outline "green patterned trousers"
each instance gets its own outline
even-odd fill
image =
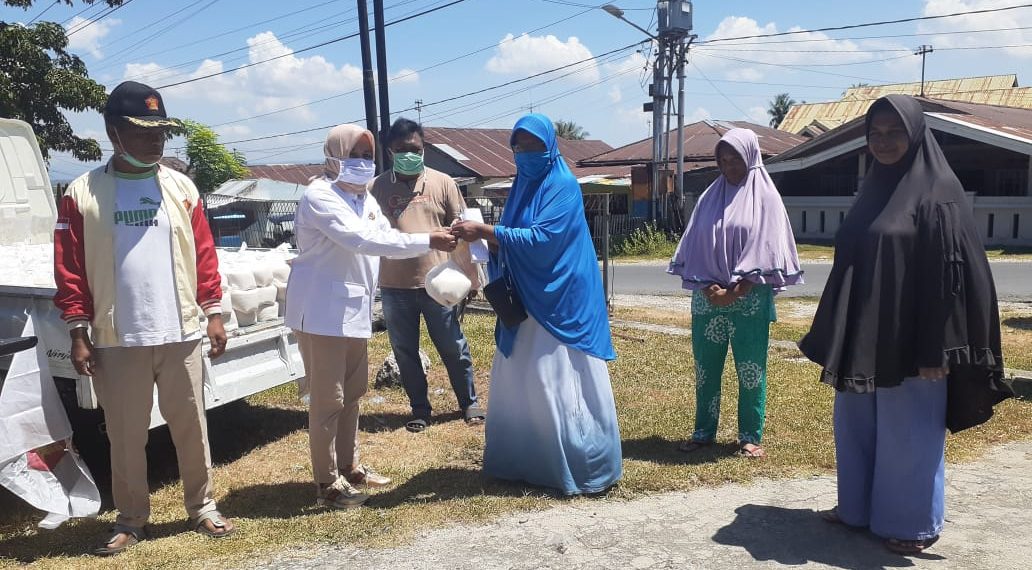
[[[725,308],[712,304],[700,291],[692,294],[692,344],[695,362],[696,400],[697,412],[692,440],[709,443],[715,439],[719,420],[722,376],[729,345],[732,349],[739,382],[738,418],[739,424],[738,443],[760,444],[765,421],[766,375],[770,323],[776,319],[771,286],[755,285],[748,294]]]

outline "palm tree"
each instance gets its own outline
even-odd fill
[[[558,137],[570,140],[582,140],[591,134],[572,121],[557,120],[554,124],[555,130]]]
[[[768,111],[767,111],[771,118],[770,123],[770,127],[777,128],[788,114],[790,108],[797,103],[791,98],[788,93],[781,93],[776,96],[774,100],[770,101]]]

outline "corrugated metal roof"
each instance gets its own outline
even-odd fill
[[[920,95],[920,82],[889,85],[849,88],[838,101],[794,105],[779,126],[781,130],[799,134],[815,122],[825,127],[836,127],[864,115],[877,98],[890,94]],[[926,98],[979,103],[1032,109],[1032,87],[1017,87],[1017,76],[1006,75],[931,81],[925,83]]]
[[[306,184],[298,184],[265,179],[230,180],[217,188],[213,194],[241,199],[268,201],[299,201],[306,188]]]
[[[1024,139],[1032,146],[1032,109],[1026,109],[1003,106],[925,98],[919,98],[926,114],[949,119],[954,122],[965,124],[978,129],[991,131],[1014,138]],[[839,127],[812,139],[803,144],[772,159],[772,164],[788,160],[810,156],[835,147],[864,135],[864,117],[860,116]]]
[[[324,163],[317,163],[315,164],[277,164],[259,165],[247,166],[250,173],[250,177],[254,179],[265,179],[296,184],[300,184],[307,185],[312,177],[321,176],[323,172]]]
[[[424,127],[425,142],[434,146],[461,165],[483,178],[501,178],[514,176],[516,170],[509,142],[511,133],[511,129],[487,129]],[[611,146],[600,140],[575,140],[559,139],[558,144],[560,152],[576,176],[594,174],[626,176],[630,170],[610,167],[600,168],[581,168],[577,166],[577,161],[612,150]]]
[[[929,97],[936,97],[947,94],[962,93],[991,90],[1008,89],[1018,86],[1016,74],[1005,74],[1007,75],[986,76],[939,80],[925,81],[925,95]],[[888,94],[904,94],[916,96],[921,93],[921,82],[916,82],[857,87],[851,87],[844,92],[842,100],[861,100],[876,99]]]
[[[701,121],[684,126],[684,141],[685,167],[686,171],[715,165],[714,150],[720,138],[731,128],[744,128],[752,130],[757,134],[763,156],[767,157],[781,153],[806,141],[804,137],[763,126],[742,121]],[[590,166],[616,164],[627,165],[649,164],[652,160],[652,139],[648,138],[581,161],[580,166]],[[668,162],[676,162],[676,130],[671,130],[667,135]]]

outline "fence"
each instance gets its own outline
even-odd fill
[[[297,247],[294,229],[294,218],[297,208],[297,202],[289,201],[270,201],[246,199],[215,194],[203,195],[203,203],[216,245],[222,247],[234,247],[246,242],[249,246],[272,248],[287,242],[292,249]]]

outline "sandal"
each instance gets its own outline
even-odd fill
[[[210,538],[224,538],[234,533],[236,528],[232,521],[217,511],[209,511],[191,520],[191,525],[194,531]],[[209,520],[216,530],[213,530],[206,525]]]
[[[915,540],[903,540],[890,538],[885,541],[885,545],[887,549],[894,553],[902,555],[919,554],[934,544],[940,539],[938,535],[932,538]]]
[[[702,441],[690,439],[682,442],[678,447],[677,450],[683,453],[691,453],[710,446],[714,442],[710,441]]]
[[[429,425],[429,418],[424,416],[414,416],[412,419],[405,423],[405,427],[409,432],[416,433],[420,433],[427,429]]]
[[[93,550],[93,554],[97,556],[111,556],[116,555],[146,539],[147,535],[145,528],[141,527],[132,527],[121,524],[116,524],[110,531],[105,542]],[[119,539],[121,535],[125,535],[126,538],[124,543],[113,546]]]
[[[466,424],[471,426],[484,424],[486,419],[486,412],[480,406],[478,403],[474,403],[464,409],[464,416]]]
[[[817,515],[824,521],[832,524],[836,524],[845,525],[844,521],[840,517],[837,510],[837,506],[830,509],[822,511],[817,511]]]
[[[766,453],[762,447],[758,445],[750,443],[746,443],[741,445],[739,449],[734,454],[738,456],[753,459],[757,459],[766,457]]]

